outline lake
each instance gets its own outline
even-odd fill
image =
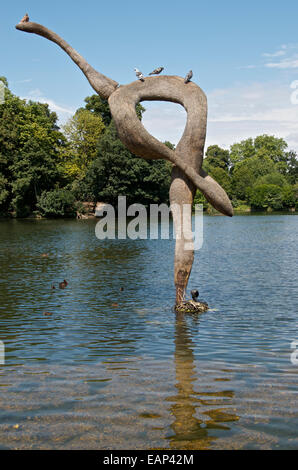
[[[298,339],[297,303],[298,299],[297,239],[298,217],[294,215],[249,215],[230,218],[204,216],[204,245],[196,254],[188,289],[198,288],[202,298],[210,304],[210,311],[198,316],[177,316],[173,311],[175,293],[173,285],[174,240],[97,240],[94,232],[96,220],[0,220],[0,338],[6,345],[5,365],[0,365],[0,449],[272,449],[298,449],[298,366],[291,363],[291,343]],[[65,290],[57,289],[57,283],[65,279],[70,283]]]

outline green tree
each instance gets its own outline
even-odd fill
[[[8,208],[9,190],[9,184],[7,179],[1,174],[0,175],[0,215],[6,213]]]
[[[86,109],[80,108],[75,114],[63,127],[63,129],[68,141],[68,145],[65,150],[62,161],[62,165],[66,174],[71,177],[82,177],[85,173],[88,166],[95,158],[97,155],[97,148],[99,140],[105,128],[102,118],[100,115],[91,112]]]
[[[38,199],[37,208],[40,214],[44,217],[53,217],[57,218],[62,217],[75,217],[76,215],[77,205],[75,199],[75,197],[71,191],[63,189],[58,189],[50,191],[44,191]]]
[[[275,136],[262,135],[255,138],[254,143],[255,150],[257,155],[265,155],[270,157],[275,163],[282,162],[286,161],[286,150],[288,146],[284,139],[280,138],[276,138]]]
[[[221,148],[217,145],[212,145],[214,146],[209,146],[206,153],[206,157],[204,160],[204,164],[206,168],[207,172],[210,166],[214,168],[220,168],[226,171],[227,172],[229,171],[230,163],[230,155],[229,150],[226,150]]]
[[[212,167],[210,166],[208,170],[209,175],[213,178],[220,184],[231,198],[233,193],[232,188],[233,190],[232,183],[232,179],[229,173],[222,168],[220,167]]]
[[[19,215],[24,216],[35,210],[37,201],[42,192],[53,187],[59,180],[59,174],[56,163],[58,159],[59,153],[65,142],[64,138],[57,125],[57,115],[51,112],[47,104],[36,103],[29,101],[28,103],[12,94],[6,85],[5,94],[5,101],[0,107],[0,167],[1,193],[0,212],[7,212],[13,210]]]
[[[108,101],[102,98],[99,95],[95,94],[93,95],[85,98],[85,104],[86,102],[85,108],[89,111],[101,117],[105,127],[108,127],[112,119],[112,118]]]
[[[230,159],[233,166],[255,155],[255,149],[254,142],[252,138],[250,138],[237,143],[233,144],[230,149]]]
[[[254,139],[250,138],[242,141],[231,146],[230,153],[230,158],[233,166],[243,161],[255,156],[260,156],[258,157],[266,156],[270,158],[274,163],[288,162],[288,160],[291,156],[289,152],[287,152],[288,145],[284,139],[273,136],[265,135],[260,135]]]
[[[258,178],[266,175],[275,171],[275,165],[273,161],[267,156],[261,156],[255,155],[239,162],[235,166],[232,176],[234,197],[241,200],[246,200],[248,190],[253,187],[256,182]]]
[[[0,77],[0,81],[2,81],[5,87],[8,87],[8,82],[6,78],[7,77],[1,76]]]
[[[272,184],[262,184],[260,185],[256,185],[249,190],[249,200],[252,206],[257,209],[266,209],[270,208],[275,210],[279,210],[283,208],[283,199],[282,188],[276,185]]]
[[[112,121],[99,143],[98,150],[98,156],[89,167],[84,179],[76,189],[77,196],[81,199],[85,199],[95,201],[103,201],[110,204],[117,205],[119,195],[127,196],[127,203],[141,203],[145,204],[167,202],[169,195],[169,189],[171,178],[171,165],[163,160],[145,160],[135,156],[126,149],[118,138],[115,126]]]
[[[296,206],[297,202],[298,199],[296,193],[295,195],[295,190],[294,186],[289,185],[285,185],[282,189],[282,197],[283,207],[286,208],[291,208]]]
[[[277,171],[274,171],[258,178],[255,183],[256,185],[261,184],[273,184],[282,187],[288,184],[287,179],[284,175]]]
[[[290,184],[291,184],[295,185],[298,181],[298,161],[297,154],[293,151],[291,151],[286,154],[287,155],[287,159],[286,166],[287,166],[285,174],[287,175]]]

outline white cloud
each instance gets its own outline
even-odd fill
[[[271,68],[286,69],[293,69],[298,68],[298,58],[293,58],[295,59],[286,59],[282,61],[273,63],[267,63],[266,62],[265,67]]]
[[[207,139],[206,146],[217,144],[226,148],[235,142],[262,134],[268,134],[285,138],[291,148],[298,151],[298,107],[291,104],[291,92],[290,84],[270,83],[255,83],[247,86],[239,85],[224,89],[217,89],[207,94],[209,111],[207,131]],[[185,127],[186,115],[181,107],[166,104],[154,103],[154,106],[150,106],[144,115],[143,122],[148,131],[161,141],[168,140],[177,144]]]
[[[263,53],[262,56],[265,60],[263,59],[259,65],[248,65],[236,67],[239,69],[253,69],[261,67],[273,68],[282,69],[292,69],[298,67],[298,59],[297,52],[298,44],[289,44],[280,46],[278,50],[272,53]],[[281,58],[279,62],[272,62],[272,59],[276,59]],[[271,62],[267,61],[271,58]]]
[[[208,140],[213,143],[217,140],[219,145],[228,146],[232,143],[250,137],[254,137],[261,134],[270,134],[285,138],[291,148],[298,150],[298,106],[291,105],[291,97],[292,91],[289,84],[273,83],[257,83],[247,86],[239,86],[228,89],[224,95],[215,91],[209,94],[209,115]]]
[[[178,104],[171,103],[151,102],[144,102],[143,104],[146,109],[142,121],[144,125],[149,132],[151,134],[161,141],[169,141],[176,144],[180,139],[184,130],[186,122],[186,113],[183,107]]]
[[[258,67],[255,65],[245,65],[247,66],[242,66],[236,67],[239,69],[254,69]]]
[[[296,44],[288,44],[286,45],[282,45],[276,52],[272,53],[264,53],[262,57],[273,59],[280,57],[283,58],[278,61],[274,62],[268,62],[263,65],[268,68],[285,69],[293,69],[298,68],[298,57],[297,53],[298,45]]]
[[[270,57],[268,58],[272,57],[270,58],[278,57],[286,55],[286,51],[285,48],[282,50],[280,50],[274,53],[264,53],[263,56],[266,57]]]
[[[21,84],[28,83],[32,82],[32,78],[30,79],[26,79],[17,81],[13,81],[12,84]]]
[[[70,107],[64,106],[57,103],[53,100],[44,96],[40,89],[34,89],[29,92],[28,96],[22,97],[22,99],[30,100],[48,104],[50,108],[52,111],[57,113],[59,120],[59,124],[61,125],[65,123],[75,112],[75,109]]]

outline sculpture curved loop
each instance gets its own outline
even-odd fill
[[[214,207],[225,215],[233,216],[233,209],[231,203],[226,193],[220,185],[202,170],[202,166],[206,133],[207,117],[207,99],[201,88],[194,83],[185,84],[183,78],[176,76],[159,76],[153,78],[149,77],[143,82],[139,81],[117,88],[109,98],[110,109],[116,125],[119,137],[126,147],[135,154],[147,159],[165,159],[170,161],[180,169],[206,197]],[[140,101],[169,101],[181,104],[187,112],[187,123],[182,137],[175,151],[171,150],[164,144],[149,134],[136,115],[135,107]]]

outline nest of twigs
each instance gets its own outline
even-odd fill
[[[209,308],[207,303],[203,302],[196,302],[192,300],[186,300],[188,301],[183,301],[175,306],[175,311],[179,313],[192,313],[190,314],[198,313],[202,313],[208,310]]]

